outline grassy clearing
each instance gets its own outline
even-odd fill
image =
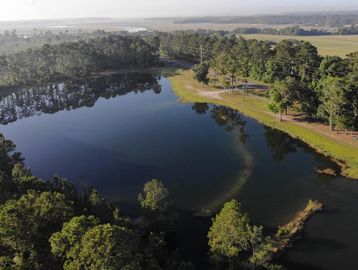
[[[203,96],[193,89],[199,89],[216,90],[200,83],[194,80],[190,71],[177,71],[176,73],[170,72],[171,73],[168,77],[171,81],[174,92],[178,95],[183,102],[204,102],[227,106],[238,110],[244,114],[257,120],[261,123],[274,128],[278,129],[287,133],[293,137],[302,140],[321,153],[332,158],[342,167],[342,173],[346,176],[353,179],[358,179],[358,149],[349,144],[343,143],[310,129],[303,127],[291,122],[279,122],[276,116],[267,111],[266,107],[267,99],[253,96],[246,97],[244,102],[240,96],[225,94],[222,95],[223,99],[221,100]]]
[[[253,34],[248,35],[242,35],[244,38],[249,39],[266,40],[271,41],[278,42],[285,39],[294,39],[308,41],[318,48],[318,52],[323,56],[327,55],[344,57],[348,54],[352,52],[358,51],[358,35],[343,35],[321,36],[291,36],[271,35]]]

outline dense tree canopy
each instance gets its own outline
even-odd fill
[[[136,247],[136,237],[131,231],[126,228],[108,224],[101,224],[93,227],[86,231],[77,243],[73,245],[68,254],[64,264],[64,269],[106,269],[110,270],[121,269],[126,269],[130,270],[141,269],[137,252],[139,252],[138,247]]]
[[[144,186],[143,193],[139,193],[138,199],[143,209],[149,211],[157,213],[166,213],[168,210],[170,205],[169,198],[169,193],[168,191],[162,183],[156,179],[153,179],[145,184]]]
[[[213,223],[208,234],[210,252],[214,260],[218,262],[227,262],[230,269],[249,269],[256,269],[255,266],[259,269],[273,269],[277,266],[271,264],[273,247],[271,238],[263,236],[263,227],[250,224],[249,219],[246,213],[242,212],[240,205],[236,200],[232,200],[227,202],[213,220]]]
[[[344,110],[345,103],[347,102],[346,97],[346,90],[342,79],[334,77],[328,77],[322,82],[324,91],[323,91],[321,107],[326,114],[328,114],[329,124],[332,131],[335,124],[338,130],[340,122],[340,117]]]
[[[14,260],[19,267],[39,268],[44,267],[41,262],[43,258],[49,258],[48,238],[51,236],[51,233],[59,229],[60,224],[69,219],[73,214],[72,201],[66,201],[63,194],[55,192],[43,192],[29,191],[27,194],[23,195],[17,200],[9,200],[1,207],[0,216],[0,241],[2,246],[7,249],[9,254]]]
[[[23,51],[30,48],[40,47],[46,44],[50,44],[52,45],[66,42],[70,42],[82,40],[88,40],[92,38],[107,36],[111,34],[102,30],[98,30],[93,32],[83,32],[85,31],[71,32],[71,33],[67,30],[58,32],[46,31],[35,29],[25,35],[18,33],[15,29],[11,31],[5,30],[3,34],[0,34],[0,55],[4,55],[11,54]]]
[[[82,40],[74,42],[61,43],[56,45],[45,44],[40,48],[31,48],[15,54],[6,55],[0,56],[0,86],[8,86],[34,84],[53,81],[62,78],[67,78],[82,77],[88,75],[92,72],[108,68],[131,67],[131,66],[146,67],[157,64],[158,60],[157,48],[153,48],[149,45],[140,37],[126,37],[118,35],[109,35],[109,36],[93,38],[86,41]]]
[[[207,77],[209,70],[209,64],[207,62],[203,62],[198,64],[193,67],[193,70],[195,74],[195,77],[198,81],[206,83],[207,81]]]
[[[288,77],[285,81],[277,81],[273,84],[272,85],[270,91],[270,102],[268,105],[269,109],[274,112],[279,113],[279,117],[281,121],[282,119],[282,112],[286,110],[287,110],[288,107],[292,106],[294,101],[295,101],[295,90],[297,90],[294,79],[292,77]]]
[[[221,211],[215,218],[208,234],[210,250],[216,255],[228,257],[233,257],[237,256],[241,252],[246,251],[249,247],[249,220],[246,214],[243,214],[237,201],[232,200],[232,201],[226,203]]]

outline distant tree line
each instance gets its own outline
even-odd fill
[[[234,33],[241,34],[259,34],[280,35],[284,35],[303,36],[309,36],[326,35],[330,35],[334,33],[328,31],[316,29],[312,29],[308,30],[302,28],[298,26],[293,26],[291,27],[286,27],[281,29],[269,28],[265,28],[245,27],[241,27],[234,30]]]
[[[327,123],[334,129],[341,129],[354,130],[358,129],[358,52],[349,54],[345,59],[333,56],[321,57],[314,46],[308,42],[291,40],[285,40],[273,46],[266,41],[248,40],[230,35],[224,37],[213,34],[201,34],[190,32],[178,32],[162,35],[161,50],[168,55],[199,63],[201,51],[203,51],[203,62],[194,68],[196,78],[204,82],[208,80],[207,74],[211,72],[211,82],[218,87],[235,87],[239,81],[244,81],[248,78],[264,81],[271,84],[270,97],[270,109],[281,114],[293,108],[304,113],[308,116]]]
[[[280,29],[270,28],[242,27],[234,29],[233,33],[240,34],[257,34],[278,35],[282,35],[303,36],[312,36],[335,35],[354,35],[358,34],[358,26],[340,27],[335,30],[324,30],[312,28],[308,30],[298,26],[291,26]]]
[[[358,33],[358,25],[350,25],[352,26],[342,27],[338,28],[338,30],[334,33],[341,35],[357,35]]]
[[[237,16],[215,17],[203,17],[181,18],[174,20],[174,22],[179,24],[204,23],[217,23],[222,24],[226,23],[249,24],[264,24],[275,25],[277,24],[282,25],[286,24],[297,25],[306,25],[311,26],[315,25],[320,26],[324,26],[337,27],[349,25],[358,25],[358,15],[355,11],[351,13],[343,14],[299,14],[277,15],[248,16]]]
[[[110,35],[103,37],[99,37],[87,40],[82,40],[74,42],[67,42],[54,45],[45,44],[40,48],[31,48],[21,52],[14,54],[0,56],[0,87],[44,83],[66,78],[71,78],[82,77],[88,75],[92,72],[108,68],[133,67],[145,67],[152,66],[158,63],[158,49],[147,44],[141,37],[126,37],[118,35]]]
[[[40,47],[46,44],[52,45],[67,42],[72,42],[82,40],[87,40],[92,38],[108,36],[112,33],[99,30],[91,32],[87,32],[79,31],[75,33],[72,33],[67,30],[58,32],[46,31],[39,30],[35,29],[30,33],[26,35],[18,33],[15,29],[11,31],[6,30],[3,34],[0,34],[0,55],[12,54],[20,52],[30,48]]]
[[[193,34],[193,33],[206,36],[214,36],[221,37],[242,34],[246,35],[249,34],[275,35],[301,36],[316,36],[339,35],[358,35],[358,25],[347,26],[329,29],[330,30],[324,29],[314,28],[306,29],[297,25],[294,26],[292,26],[281,28],[266,28],[250,27],[239,27],[235,29],[230,31],[224,30],[216,30],[200,29],[196,30],[176,31],[176,33],[182,32],[187,34],[189,33]]]

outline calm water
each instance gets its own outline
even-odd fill
[[[310,219],[304,231],[304,239],[296,242],[294,247],[281,260],[290,269],[355,269],[358,264],[358,182],[344,179],[318,175],[314,170],[315,166],[331,166],[330,162],[302,144],[280,132],[264,126],[255,121],[227,108],[204,104],[182,104],[172,92],[168,79],[148,74],[124,74],[21,90],[3,94],[0,103],[0,132],[17,144],[17,148],[26,158],[26,163],[36,175],[48,180],[54,173],[67,177],[78,185],[90,185],[96,187],[105,197],[119,203],[128,214],[135,214],[137,196],[146,180],[156,177],[167,185],[180,217],[178,221],[178,242],[184,254],[206,269],[204,259],[207,251],[206,234],[210,225],[210,219],[192,216],[204,209],[218,210],[228,199],[235,198],[241,202],[244,210],[248,212],[253,223],[264,225],[269,231],[289,220],[295,212],[302,208],[308,199],[317,199],[324,203],[326,210]]]

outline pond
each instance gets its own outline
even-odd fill
[[[232,198],[239,200],[253,223],[262,225],[270,232],[287,221],[311,199],[320,200],[325,206],[325,210],[311,218],[305,227],[303,239],[296,242],[293,248],[279,260],[290,269],[354,269],[358,263],[357,249],[358,233],[358,183],[339,177],[322,176],[316,173],[314,167],[333,166],[331,162],[302,143],[281,132],[265,126],[233,110],[224,107],[207,104],[184,104],[173,94],[169,80],[154,74],[127,73],[35,87],[4,93],[0,102],[0,132],[15,143],[35,175],[49,180],[54,174],[65,176],[79,186],[93,186],[107,198],[119,204],[125,213],[134,216],[138,213],[137,195],[145,182],[153,178],[161,180],[168,188],[179,215],[177,223],[177,240],[183,254],[198,265],[197,269],[206,269],[207,233],[211,223],[210,218],[198,217],[204,208],[215,212],[221,208],[224,202]]]

